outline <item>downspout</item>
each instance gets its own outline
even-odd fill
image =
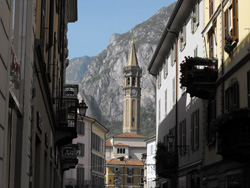
[[[178,144],[177,140],[178,132],[178,103],[177,105],[178,98],[177,100],[178,92],[177,88],[178,70],[178,55],[177,51],[178,53],[177,47],[178,49],[178,33],[169,29],[167,29],[168,32],[174,34],[175,36],[175,54],[176,60],[175,64],[176,68],[175,75],[175,104],[175,130],[174,136],[175,134],[175,141],[174,139],[175,145],[175,149],[174,147],[176,163],[176,168],[178,168],[178,161],[179,161],[177,145]],[[173,183],[171,181],[171,184],[172,186],[177,187],[177,170],[176,172],[176,177]]]
[[[64,80],[64,43],[65,27],[65,11],[66,7],[65,2],[67,0],[63,0],[61,5],[61,11],[62,9],[61,13],[60,18],[61,16],[61,29],[62,27],[61,32],[62,32],[61,35],[61,70],[60,72],[61,76],[60,74],[61,80],[61,89],[60,96],[61,94],[60,100],[61,98],[60,103],[60,107],[62,107],[63,99],[62,100],[63,96],[63,92]]]
[[[91,142],[90,147],[90,152],[91,150],[90,154],[91,153],[90,157],[91,161],[90,164],[92,164],[92,126],[95,122],[97,120],[94,120],[93,122],[92,120],[91,127],[90,142]],[[94,176],[92,175],[93,171],[92,170],[93,166],[91,165],[90,173],[91,181],[91,187],[93,187],[95,182],[94,181],[92,178]]]
[[[175,152],[177,164],[176,165],[176,179],[175,181],[177,182],[174,182],[176,187],[177,187],[178,177],[178,167],[179,161],[178,146],[177,148],[178,142],[178,86],[177,88],[178,82],[178,52],[177,54],[178,50],[177,51],[178,47],[178,40],[177,35],[179,34],[175,33],[176,41],[175,39],[176,47],[176,64],[175,62],[176,66],[176,70],[175,87],[175,91],[176,89],[175,96],[176,107],[175,110],[175,122],[176,126],[175,131]]]
[[[224,50],[223,52],[224,44],[224,36],[225,34],[223,28],[224,28],[223,25],[224,27],[223,23],[224,19],[223,15],[224,17],[223,12],[223,0],[221,0],[221,20],[222,18],[221,23],[222,33],[221,38],[222,36],[222,46],[221,51],[222,51],[221,55],[222,53],[221,58],[221,70],[222,80],[221,99],[221,113],[224,114]]]

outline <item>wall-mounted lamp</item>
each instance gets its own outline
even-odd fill
[[[86,113],[86,111],[88,107],[84,101],[83,99],[79,105],[79,112],[82,119],[85,117]]]
[[[175,137],[172,133],[171,131],[167,136],[167,140],[170,146],[170,149],[172,149],[172,147],[174,144]],[[180,148],[180,152],[183,153],[189,153],[189,146],[187,145],[178,145],[175,147]]]

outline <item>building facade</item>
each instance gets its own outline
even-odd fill
[[[138,135],[134,133],[126,132],[112,137],[107,140],[106,141],[106,160],[119,157],[125,157],[129,159],[135,159],[140,160],[141,158],[141,154],[146,152],[146,145],[145,141],[146,137],[139,135]]]
[[[200,169],[202,164],[203,144],[203,130],[204,124],[203,119],[204,105],[201,99],[195,97],[180,83],[181,77],[181,72],[182,65],[186,58],[190,56],[195,57],[203,57],[203,40],[201,34],[203,23],[203,1],[178,1],[158,45],[148,68],[150,73],[157,78],[156,83],[156,117],[156,142],[162,145],[157,148],[163,151],[167,157],[158,158],[159,165],[156,169],[158,176],[158,186],[181,187],[197,187],[199,183]],[[162,159],[167,166],[160,168]]]
[[[149,72],[157,78],[157,92],[156,96],[157,108],[157,130],[156,140],[158,144],[156,156],[156,168],[158,176],[168,179],[168,186],[177,187],[249,187],[249,151],[248,127],[249,101],[248,93],[249,79],[249,29],[245,26],[250,15],[246,9],[249,5],[249,1],[225,0],[220,1],[212,0],[198,0],[185,1],[179,0],[164,31],[148,68]],[[159,165],[164,163],[166,171]],[[163,163],[159,160],[163,158],[167,159]]]
[[[208,111],[208,121],[206,125],[205,156],[204,165],[202,169],[202,187],[249,187],[250,172],[249,163],[249,131],[247,127],[249,126],[249,96],[249,84],[250,56],[249,43],[250,39],[249,26],[246,26],[250,17],[249,11],[246,7],[250,7],[250,2],[234,0],[228,1],[218,1],[204,1],[204,6],[209,7],[204,13],[204,27],[201,35],[206,39],[204,51],[211,57],[213,56],[218,58],[218,78],[215,85],[215,93],[211,99],[207,101]]]
[[[143,187],[143,183],[144,171],[143,164],[141,161],[132,159],[126,159],[125,157],[121,157],[116,159],[111,159],[107,161],[106,162],[106,187],[123,188],[127,187],[125,188],[134,187],[141,188]]]
[[[69,22],[75,22],[77,19],[77,0],[66,0],[62,1],[54,0],[46,1],[44,0],[32,1],[19,0],[21,1],[9,0],[7,1],[0,1],[0,17],[1,19],[0,30],[1,46],[0,44],[1,73],[3,76],[0,87],[1,95],[1,104],[0,131],[1,135],[0,154],[0,187],[61,187],[62,183],[62,176],[64,171],[72,167],[77,163],[76,154],[77,147],[71,145],[64,148],[66,144],[71,144],[72,139],[76,136],[76,109],[79,103],[76,94],[79,86],[66,86],[64,82],[65,78],[64,72],[67,65],[67,26]],[[71,150],[75,154],[70,156],[66,156],[67,151]],[[66,92],[70,87],[71,93]]]
[[[146,161],[144,164],[146,168],[146,180],[144,180],[144,184],[146,184],[146,186],[144,185],[145,188],[155,188],[156,186],[156,172],[155,168],[156,168],[155,164],[155,160],[156,144],[156,136],[149,137],[146,141],[147,146]]]
[[[75,187],[79,188],[88,187],[92,188],[97,187],[104,187],[105,183],[105,146],[106,134],[108,131],[103,125],[93,118],[85,116],[83,120],[78,120],[77,131],[77,138],[73,139],[73,143],[78,145],[79,151],[77,159],[78,159],[78,163],[76,167],[65,172],[64,181],[64,188],[71,187],[75,188]]]

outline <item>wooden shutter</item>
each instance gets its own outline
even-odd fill
[[[179,144],[177,145],[182,145],[182,123],[183,122],[179,123]],[[182,148],[180,146],[179,152],[181,156],[182,154]]]
[[[192,112],[191,117],[191,149],[194,150],[194,115]]]
[[[210,18],[213,14],[213,0],[209,0],[209,16]]]
[[[195,149],[198,149],[199,147],[199,109],[195,112],[196,116],[195,119],[196,117],[195,131]]]
[[[238,0],[233,0],[232,7],[233,15],[232,13],[233,19],[233,31],[232,29],[233,40],[237,40],[238,38]]]
[[[214,51],[213,46],[214,46],[213,43],[213,30],[211,30],[211,32],[210,30],[208,34],[209,40],[209,56],[211,59],[214,55],[213,54],[213,49]]]
[[[224,23],[225,21],[224,26],[225,37],[227,37],[229,33],[228,34],[229,28],[228,30],[229,25],[228,20],[228,9],[227,9],[224,14]]]

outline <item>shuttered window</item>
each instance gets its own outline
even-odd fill
[[[84,167],[82,167],[78,166],[77,169],[77,185],[79,188],[83,188],[84,184]]]
[[[232,9],[233,13],[232,15],[233,25],[232,32],[233,40],[237,40],[238,38],[238,0],[233,0],[232,5]]]
[[[191,114],[191,147],[192,151],[194,151],[198,150],[199,146],[199,109],[197,110]]]

